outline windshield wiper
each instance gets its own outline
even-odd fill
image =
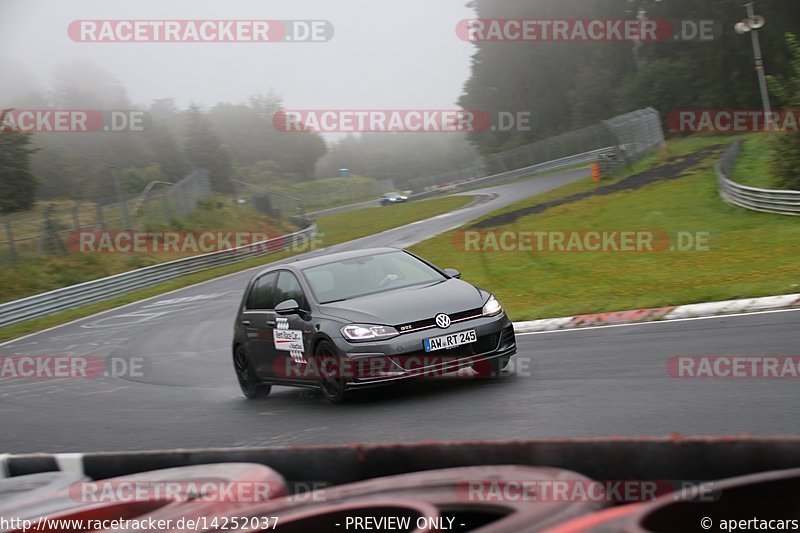
[[[321,302],[320,305],[324,305],[334,303],[336,303],[348,300],[350,298],[340,298],[342,299],[338,299],[329,301]]]

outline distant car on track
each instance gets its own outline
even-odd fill
[[[469,367],[479,376],[496,376],[508,363],[516,348],[513,326],[499,303],[492,294],[460,279],[460,273],[452,269],[443,270],[406,251],[390,248],[382,248],[336,253],[272,266],[255,276],[248,285],[236,317],[233,344],[233,363],[242,391],[247,398],[268,394],[273,384],[319,388],[328,400],[339,403],[353,389],[387,384],[413,378],[447,375]]]
[[[387,193],[382,196],[381,201],[381,205],[385,206],[392,205],[400,203],[404,203],[408,201],[408,197],[397,193]]]

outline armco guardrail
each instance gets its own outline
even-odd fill
[[[741,150],[741,141],[735,141],[728,149],[716,168],[720,196],[727,202],[732,205],[752,210],[779,214],[800,216],[800,191],[784,190],[771,190],[748,186],[737,183],[729,178],[730,171],[736,163]]]
[[[229,250],[220,251],[154,265],[32,296],[0,305],[0,327],[6,326],[78,307],[151,286],[199,271],[229,264],[289,248],[315,235],[317,231],[316,223],[308,219],[303,219],[307,227],[293,234]],[[552,171],[579,164],[595,162],[604,155],[617,155],[620,147],[612,146],[460,183],[453,187],[428,191],[411,196],[412,199],[421,199],[459,188],[493,184],[539,173]],[[371,205],[372,201],[332,209],[324,212],[334,212]]]
[[[369,207],[375,207],[380,205],[380,200],[376,198],[372,200],[339,206],[307,213],[305,216],[314,217],[342,212]]]
[[[622,152],[615,146],[607,147],[567,157],[501,173],[460,182],[435,188],[409,196],[409,200],[419,200],[469,187],[489,185],[527,176],[553,171],[580,164],[587,164],[595,162],[600,158],[607,155],[616,156]],[[376,207],[380,205],[379,199],[362,202],[308,213],[305,215],[312,217],[370,207]]]
[[[476,185],[488,185],[532,175],[554,171],[576,165],[593,163],[603,156],[612,155],[616,155],[620,152],[617,146],[610,146],[595,150],[558,159],[534,165],[464,182],[458,184],[458,187],[472,187]],[[415,198],[420,195],[414,195]]]
[[[306,242],[317,233],[317,224],[310,220],[304,220],[305,228],[294,233],[228,250],[223,250],[158,264],[71,286],[17,300],[0,305],[0,327],[10,325],[74,308],[151,286],[203,270],[226,265],[284,250]]]

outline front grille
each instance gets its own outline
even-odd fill
[[[493,351],[497,349],[498,344],[498,340],[499,334],[497,333],[496,333],[485,336],[479,337],[477,342],[473,344],[476,354],[481,354]]]
[[[430,318],[395,326],[400,334],[427,328],[436,327],[435,318]],[[448,315],[453,323],[465,320],[471,317],[482,316],[482,308],[477,308]]]

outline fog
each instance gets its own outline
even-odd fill
[[[21,92],[51,90],[54,69],[77,60],[90,61],[113,75],[125,87],[129,100],[139,105],[147,105],[155,99],[172,97],[181,108],[192,102],[208,107],[220,102],[241,102],[253,94],[274,92],[288,108],[453,108],[469,73],[472,45],[455,37],[455,24],[461,19],[475,16],[464,0],[408,0],[401,2],[366,0],[230,0],[226,1],[170,0],[127,0],[111,2],[104,0],[0,0],[0,65],[5,73],[0,76],[0,105],[9,105]],[[336,31],[330,42],[232,43],[105,43],[73,42],[66,31],[72,21],[86,19],[211,19],[328,20]]]

